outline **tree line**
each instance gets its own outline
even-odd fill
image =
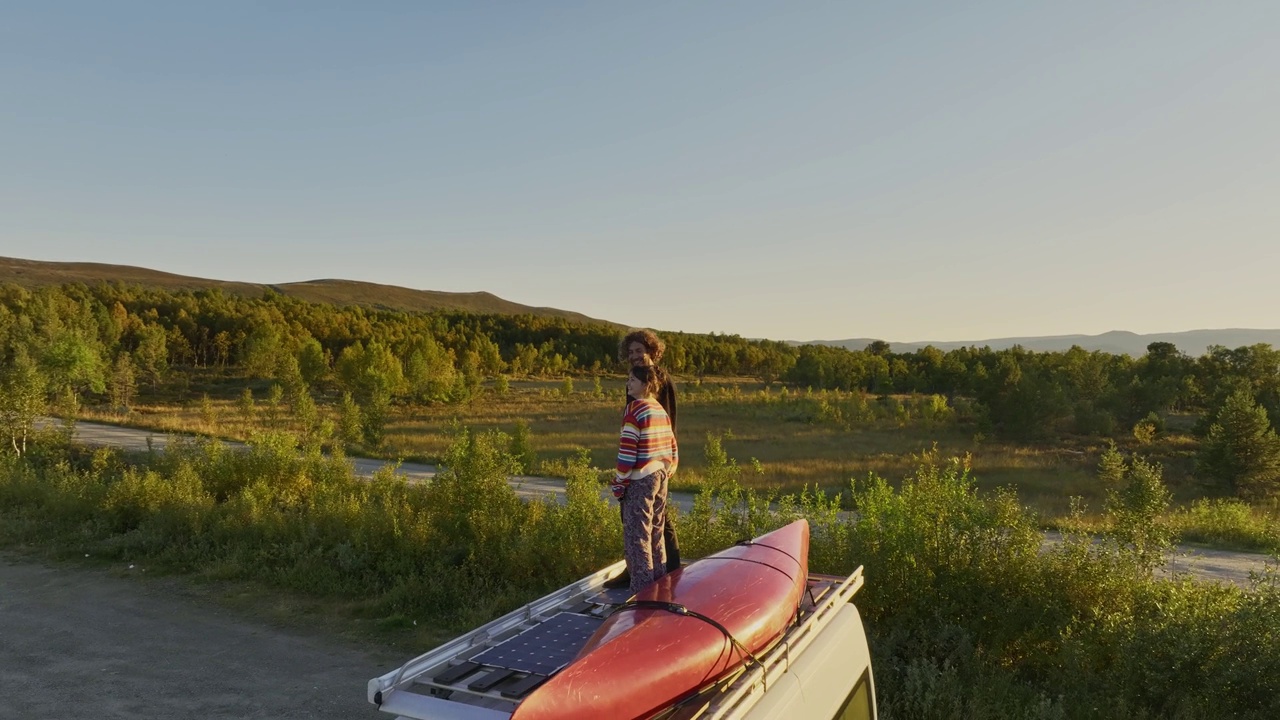
[[[72,407],[84,398],[126,408],[140,390],[198,369],[277,381],[292,402],[309,402],[311,393],[331,393],[372,427],[392,403],[461,402],[475,394],[484,378],[598,373],[617,367],[616,350],[622,331],[615,326],[528,315],[496,315],[446,311],[425,313],[311,303],[270,291],[256,298],[218,290],[172,291],[113,283],[73,284],[27,289],[14,284],[0,284],[1,418],[14,451],[31,431],[25,419],[53,403]],[[883,395],[921,393],[969,400],[982,431],[1024,441],[1076,434],[1109,437],[1126,433],[1171,411],[1204,413],[1200,433],[1211,442],[1247,436],[1266,451],[1221,451],[1203,463],[1223,475],[1268,474],[1270,470],[1238,470],[1245,458],[1280,458],[1270,422],[1280,415],[1280,352],[1264,344],[1234,348],[1216,346],[1194,358],[1169,343],[1152,343],[1140,358],[1074,348],[1059,352],[969,347],[945,352],[931,346],[909,353],[893,353],[887,342],[875,341],[862,350],[746,339],[733,334],[662,333],[669,346],[663,363],[680,375],[750,377],[808,388]]]

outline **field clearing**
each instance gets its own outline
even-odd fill
[[[881,417],[857,422],[830,416],[829,407],[875,405],[878,401],[842,393],[810,393],[736,379],[679,380],[678,432],[682,451],[681,469],[672,486],[679,490],[697,490],[705,481],[707,466],[705,446],[709,436],[719,438],[728,457],[736,461],[744,487],[788,493],[812,486],[848,498],[850,481],[861,481],[873,473],[896,483],[916,466],[919,455],[935,447],[944,456],[969,456],[978,489],[984,491],[1013,487],[1024,504],[1046,518],[1062,518],[1070,512],[1073,497],[1081,497],[1086,512],[1098,512],[1106,492],[1095,476],[1102,441],[1073,438],[1052,446],[1023,445],[983,438],[971,424],[945,418]],[[459,427],[513,433],[521,421],[528,424],[532,446],[540,461],[535,474],[559,475],[566,459],[585,449],[596,467],[609,468],[614,461],[624,379],[619,375],[594,378],[573,378],[571,391],[565,380],[513,380],[505,394],[488,387],[466,403],[394,407],[387,425],[384,446],[377,452],[355,454],[437,463]],[[103,411],[85,410],[85,419],[115,422],[173,432],[191,432],[241,440],[264,427],[289,428],[290,410],[284,404],[272,411],[264,400],[266,387],[255,387],[255,418],[247,424],[234,399],[245,383],[226,380],[205,386],[209,402],[140,404],[126,419]],[[1187,478],[1193,438],[1172,432],[1144,450],[1166,460],[1166,478],[1178,501],[1189,501],[1203,494]],[[334,420],[333,397],[321,396],[321,413]]]

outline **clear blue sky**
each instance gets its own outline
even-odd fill
[[[1280,327],[1280,1],[791,3],[441,2],[32,2],[7,4],[0,23],[0,256],[119,263],[219,279],[272,283],[340,277],[444,291],[488,290],[510,300],[656,328],[799,340],[876,337],[894,341],[1230,327]]]

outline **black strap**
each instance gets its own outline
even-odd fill
[[[782,554],[794,561],[798,567],[802,567],[802,563],[794,556],[780,548],[762,543],[758,543],[751,539],[744,539],[736,542],[735,546],[745,546],[767,548]]]
[[[759,565],[768,568],[781,574],[790,581],[794,581],[794,576],[786,571],[767,562],[750,558],[717,555],[703,558],[698,562],[715,561],[729,561],[742,562]]]
[[[669,612],[681,616],[691,617],[702,621],[718,629],[742,655],[745,660],[749,660],[759,666],[761,662],[755,654],[745,648],[721,623],[714,619],[677,603],[653,600],[632,600],[617,607],[614,612],[626,610],[657,610]],[[764,689],[767,690],[767,681]]]

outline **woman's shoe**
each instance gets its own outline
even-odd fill
[[[602,586],[606,589],[613,589],[629,587],[630,585],[630,575],[628,570],[624,569],[621,574],[605,581]]]

